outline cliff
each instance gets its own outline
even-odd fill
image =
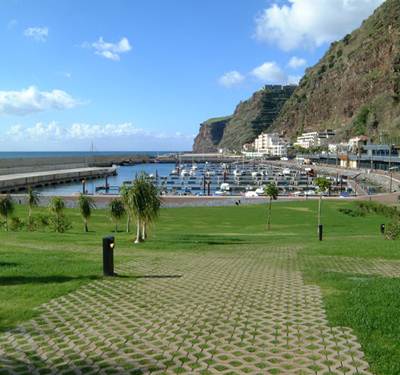
[[[216,152],[217,150],[225,128],[227,124],[233,116],[226,116],[228,117],[210,119],[201,124],[200,125],[200,130],[194,141],[193,150],[195,152]]]
[[[270,128],[286,101],[289,99],[293,92],[292,90],[261,90],[253,94],[251,98],[238,104],[233,115],[227,117],[215,119],[211,119],[201,124],[199,133],[195,139],[193,149],[194,152],[198,152],[209,151],[214,152],[221,148],[225,148],[233,150],[240,150],[243,144],[249,142],[251,143],[261,132],[266,131]]]
[[[303,132],[337,128],[338,140],[344,139],[350,136],[362,134],[377,138],[381,131],[393,135],[400,135],[400,29],[399,25],[400,13],[400,2],[396,0],[386,0],[369,19],[365,20],[360,28],[345,36],[341,41],[333,43],[320,61],[314,66],[308,69],[291,99],[284,106],[271,129],[275,131],[284,131],[294,137]]]

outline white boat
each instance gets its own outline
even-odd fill
[[[214,176],[216,175],[216,172],[213,170],[209,170],[211,171],[207,171],[206,174],[207,177]]]
[[[196,171],[192,169],[192,170],[189,171],[189,176],[191,177],[195,177],[196,175]]]
[[[255,192],[257,195],[263,195],[264,193],[264,187],[260,187],[256,189]]]
[[[243,195],[246,197],[256,197],[258,196],[256,192],[254,191],[248,191]]]
[[[222,183],[220,187],[220,190],[225,191],[231,191],[231,187],[230,187],[229,183]]]
[[[213,194],[221,196],[231,195],[232,194],[228,191],[218,190]]]
[[[178,169],[176,168],[174,168],[170,173],[170,175],[178,175],[179,173]]]
[[[189,172],[185,169],[184,168],[181,172],[181,176],[184,177],[185,177],[189,175]]]

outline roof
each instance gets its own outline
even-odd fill
[[[370,140],[372,139],[366,136],[358,136],[350,139],[351,141],[360,140]]]

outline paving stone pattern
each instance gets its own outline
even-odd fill
[[[137,252],[133,262],[116,267],[120,277],[96,281],[64,297],[53,300],[39,308],[41,315],[0,337],[1,374],[202,374],[295,374],[299,375],[316,374],[369,374],[360,346],[351,330],[344,327],[328,327],[319,287],[304,284],[298,265],[297,248],[274,247],[260,251],[249,248],[238,251],[171,252],[165,253]],[[131,274],[143,275],[135,280],[121,277]]]

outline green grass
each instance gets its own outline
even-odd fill
[[[46,232],[0,232],[0,332],[6,331],[36,315],[34,308],[52,299],[70,292],[91,281],[102,277],[102,237],[109,235],[115,235],[115,266],[137,259],[141,251],[154,253],[153,262],[158,263],[165,252],[183,252],[192,254],[208,252],[222,254],[249,248],[262,250],[267,246],[297,246],[303,275],[308,283],[319,285],[322,289],[329,320],[332,326],[347,326],[353,328],[361,343],[374,374],[400,374],[400,350],[398,344],[400,337],[400,282],[398,278],[379,276],[372,274],[360,274],[350,267],[337,270],[351,260],[367,268],[377,260],[385,260],[389,262],[400,261],[399,242],[386,240],[380,233],[380,224],[387,222],[386,217],[368,214],[364,217],[352,217],[339,212],[338,208],[354,208],[354,203],[343,201],[324,201],[322,207],[323,241],[318,241],[317,226],[318,201],[273,202],[270,232],[266,230],[268,208],[267,204],[223,207],[186,207],[162,210],[158,223],[149,228],[149,238],[144,243],[134,244],[135,228],[129,233],[125,232],[125,222],[120,223],[118,233],[114,233],[114,222],[108,219],[104,210],[96,210],[89,221],[89,233],[83,233],[83,221],[76,210],[65,210],[66,215],[72,222],[72,228],[68,233],[58,234],[46,228]],[[27,207],[18,205],[15,214],[26,221]],[[46,212],[46,208],[37,208],[35,212]],[[124,277],[134,277],[139,275],[124,275]]]

